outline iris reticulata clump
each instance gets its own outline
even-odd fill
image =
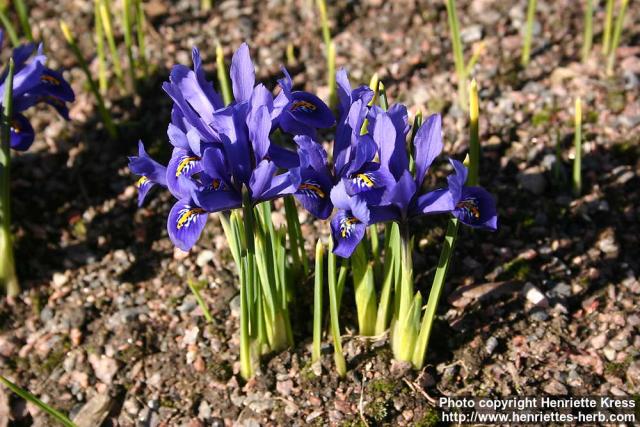
[[[376,105],[377,89],[364,86],[352,89],[345,70],[340,70],[336,76],[339,99],[337,120],[324,102],[311,93],[294,90],[291,77],[284,68],[276,97],[262,84],[256,82],[248,47],[245,43],[234,53],[230,71],[234,100],[226,105],[204,74],[198,49],[193,49],[193,69],[180,65],[175,66],[163,88],[174,102],[167,134],[174,150],[166,167],[150,158],[140,141],[138,156],[130,158],[130,170],[139,176],[137,183],[140,206],[153,186],[169,188],[176,201],[168,216],[167,229],[173,244],[185,251],[193,247],[202,233],[209,214],[218,212],[239,273],[241,306],[240,345],[241,373],[246,377],[252,376],[259,355],[292,344],[288,307],[292,286],[306,275],[293,260],[306,258],[297,212],[291,198],[296,198],[302,207],[321,220],[330,218],[334,254],[349,260],[364,239],[366,247],[377,246],[377,223],[386,223],[385,257],[391,258],[397,252],[394,270],[404,272],[395,276],[407,286],[397,286],[395,307],[420,315],[421,303],[413,299],[410,251],[409,221],[416,216],[446,214],[471,227],[495,230],[497,226],[495,202],[487,191],[478,186],[466,186],[467,168],[457,160],[450,160],[454,173],[447,178],[447,186],[427,191],[422,190],[427,172],[443,149],[440,115],[433,115],[424,122],[415,120],[409,150],[406,142],[412,128],[405,105]],[[276,229],[271,220],[271,201],[284,197],[288,229]],[[392,314],[385,308],[381,325],[386,329],[392,322],[394,330],[408,322],[396,308]],[[347,275],[347,260],[343,261],[339,279],[334,278],[336,259],[329,257],[329,282],[341,287]],[[321,144],[321,131],[335,125],[335,140],[330,158]],[[397,358],[411,360],[417,346],[397,352],[391,336]],[[390,306],[391,294],[388,290],[380,304]],[[410,337],[403,337],[400,341],[417,340],[418,330]],[[355,284],[359,279],[355,263],[352,277]],[[390,268],[385,261],[385,277]],[[368,279],[374,287],[372,271]],[[330,301],[340,301],[341,293]]]
[[[65,119],[69,118],[66,103],[74,101],[74,92],[60,73],[45,66],[46,58],[41,44],[37,47],[31,43],[16,47],[12,52],[9,65],[0,76],[0,99],[4,118],[0,156],[0,255],[0,284],[4,285],[8,295],[15,295],[20,291],[15,270],[10,225],[9,173],[10,169],[11,150],[26,151],[31,147],[35,136],[34,130],[29,121],[22,113],[36,104],[44,103],[53,106]],[[3,33],[0,29],[0,48],[3,43]]]

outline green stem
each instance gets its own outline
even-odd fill
[[[456,8],[456,4],[455,0],[446,0],[446,8],[454,58],[454,64],[458,81],[458,95],[460,107],[465,110],[467,106],[466,99],[466,82],[467,78],[464,60],[462,44]]]
[[[363,241],[356,249],[351,258],[352,271],[357,312],[360,336],[372,336],[375,330],[376,314],[377,310],[376,305],[376,295],[374,281],[373,269],[368,257],[367,251]]]
[[[111,54],[115,73],[119,83],[124,88],[124,79],[120,60],[114,36],[111,15],[110,8],[111,10],[111,5],[110,0],[101,0],[99,6],[104,32]]]
[[[25,36],[30,43],[34,41],[29,20],[29,14],[26,5],[23,0],[14,0],[14,3],[23,32]]]
[[[308,274],[308,262],[304,247],[304,238],[302,234],[301,227],[298,216],[298,212],[296,208],[293,196],[284,196],[285,214],[289,236],[290,245],[294,266],[297,272],[299,272],[300,266],[305,276]]]
[[[84,58],[68,26],[64,21],[60,21],[60,26],[66,40],[75,56],[85,75],[91,91],[94,95],[96,99],[98,109],[106,129],[111,139],[115,140],[117,136],[117,131],[110,114],[108,110],[106,109],[103,98],[100,92]]]
[[[579,197],[582,191],[581,165],[582,151],[582,114],[581,99],[577,98],[575,102],[574,129],[574,138],[575,156],[573,166],[573,192],[575,197]]]
[[[480,152],[479,129],[479,113],[478,90],[476,81],[473,79],[470,85],[469,110],[470,124],[469,162],[469,169],[468,180],[471,184],[468,185],[476,185],[478,181]]]
[[[414,366],[419,369],[423,367],[425,356],[430,338],[437,307],[442,291],[454,249],[458,228],[458,220],[452,217],[449,221],[445,237],[445,242],[439,258],[438,265],[430,292],[425,313],[415,347],[412,361]]]
[[[71,421],[68,417],[61,412],[46,404],[34,395],[18,386],[3,376],[0,375],[0,383],[1,383],[23,399],[33,404],[54,418],[62,425],[66,427],[77,427],[75,423]]]
[[[612,31],[613,20],[614,0],[607,0],[606,7],[606,11],[604,27],[603,31],[602,54],[608,55],[610,51]]]
[[[9,38],[13,47],[16,47],[20,45],[20,41],[15,29],[10,19],[6,14],[6,9],[0,7],[0,22],[5,31]]]
[[[146,46],[145,37],[145,18],[142,0],[135,0],[136,4],[136,27],[138,47],[138,51],[139,61],[143,71],[144,77],[147,78],[148,76],[148,67]]]
[[[589,57],[591,50],[592,46],[593,32],[592,24],[593,18],[593,0],[586,0],[586,5],[584,15],[584,24],[583,43],[582,50],[581,54],[583,63],[586,63]]]
[[[216,44],[216,55],[217,75],[221,91],[225,105],[229,105],[233,100],[230,87],[228,75],[224,59],[224,55],[221,44],[218,41]]]
[[[251,340],[249,328],[249,307],[247,291],[249,287],[247,280],[249,266],[247,257],[243,257],[240,267],[240,300],[241,304],[240,313],[240,367],[241,376],[245,379],[250,379],[253,375],[253,366],[251,352]]]
[[[616,52],[619,45],[625,18],[627,6],[629,1],[627,0],[622,0],[619,13],[617,17],[614,30],[613,35],[611,42],[609,54],[607,64],[607,75],[613,75],[615,64],[616,56]]]
[[[339,308],[337,294],[336,271],[336,257],[333,253],[333,241],[329,240],[328,257],[328,279],[331,328],[334,346],[334,359],[337,372],[340,377],[344,377],[346,374],[346,362],[342,350],[339,321]]]
[[[211,314],[208,308],[206,303],[200,294],[199,285],[198,283],[191,279],[188,279],[187,283],[195,298],[197,303],[201,309],[205,318],[209,323],[213,323],[213,319]]]
[[[106,70],[106,59],[104,43],[104,34],[102,20],[99,8],[99,4],[100,0],[95,0],[94,13],[95,29],[96,45],[96,49],[98,60],[98,77],[100,93],[104,94],[107,92],[108,84]]]
[[[323,275],[324,253],[324,247],[321,241],[319,239],[316,245],[315,258],[314,300],[313,331],[313,341],[312,362],[320,361],[321,353],[322,327],[322,299]]]
[[[132,36],[133,23],[131,17],[131,0],[122,0],[122,14],[124,39],[129,65],[129,70],[130,83],[133,90],[135,93],[137,90],[136,65],[133,54],[133,34]]]
[[[537,4],[537,0],[528,0],[528,4],[527,13],[526,23],[523,46],[522,54],[521,59],[521,64],[524,68],[529,64],[530,60],[530,54],[533,31],[535,15],[536,11]]]
[[[391,292],[393,288],[394,278],[394,264],[399,262],[400,253],[395,249],[399,247],[399,228],[398,224],[394,222],[386,227],[389,232],[386,232],[383,273],[383,284],[376,320],[375,335],[380,335],[388,328],[391,315]]]
[[[5,83],[1,126],[0,153],[0,253],[3,257],[0,261],[0,284],[4,285],[8,296],[17,296],[20,292],[19,282],[16,275],[11,230],[10,182],[10,165],[11,161],[10,146],[10,138],[11,122],[13,115],[13,97],[14,61],[10,57],[7,75],[5,79]]]

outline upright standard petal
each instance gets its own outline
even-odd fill
[[[169,236],[174,245],[184,251],[189,251],[198,240],[207,221],[208,213],[202,208],[198,206],[189,198],[185,198],[176,202],[172,208],[168,217],[167,228]]]
[[[249,136],[251,141],[256,162],[259,162],[266,157],[270,146],[270,141],[269,137],[271,126],[271,120],[269,112],[266,106],[260,106],[254,115],[250,116],[249,131]]]
[[[248,44],[243,43],[234,54],[232,58],[232,62],[230,71],[232,83],[232,87],[235,100],[238,102],[248,101],[252,94],[255,81],[255,72],[253,64],[250,56]]]
[[[417,187],[421,187],[428,169],[436,157],[441,153],[443,146],[441,132],[441,118],[439,114],[434,114],[429,117],[417,131],[414,141],[415,153],[414,155],[416,170],[415,178]]]
[[[461,197],[455,204],[455,208],[452,213],[457,218],[464,224],[475,228],[479,228],[494,231],[497,229],[497,214],[495,201],[492,195],[482,188],[473,186],[475,187],[463,187]]]

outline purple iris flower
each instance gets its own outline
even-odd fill
[[[14,49],[12,56],[14,60],[13,97],[13,108],[14,114],[11,119],[10,142],[11,148],[20,151],[26,151],[32,144],[34,140],[34,130],[25,116],[20,113],[39,103],[46,103],[53,106],[64,119],[69,119],[66,102],[73,102],[75,98],[73,90],[60,73],[45,67],[46,57],[42,51],[42,45],[38,45],[37,52],[34,44],[25,44]],[[5,83],[8,71],[6,69],[0,76],[0,103],[3,98]],[[3,34],[0,30],[0,48],[3,41]],[[35,50],[36,54],[31,58]]]
[[[448,187],[424,193],[421,190],[428,169],[442,150],[441,119],[439,115],[431,115],[417,132],[414,141],[415,174],[411,174],[408,167],[408,157],[404,148],[404,142],[408,129],[401,108],[391,109],[388,113],[381,110],[375,111],[371,118],[373,125],[373,138],[378,146],[382,165],[397,180],[392,184],[387,184],[379,203],[364,199],[360,194],[351,195],[345,185],[336,186],[331,193],[332,201],[340,210],[332,222],[332,233],[335,243],[335,253],[343,257],[349,257],[360,242],[368,225],[383,222],[394,221],[404,223],[417,216],[450,212],[464,224],[474,227],[495,230],[497,226],[497,217],[495,202],[490,194],[480,187],[466,187],[467,169],[463,164],[455,160],[450,160],[457,173],[448,177]]]
[[[278,82],[282,90],[274,101],[276,112],[278,118],[277,122],[283,131],[296,135],[307,135],[313,138],[316,134],[316,129],[329,128],[335,124],[335,119],[331,111],[325,103],[315,95],[302,91],[294,91],[292,80],[287,70],[283,67],[282,70],[285,77],[279,80]]]
[[[139,156],[130,160],[131,171],[142,176],[140,203],[153,184],[166,185],[177,200],[169,214],[167,227],[170,238],[176,246],[183,250],[189,250],[198,239],[205,225],[209,213],[241,208],[245,191],[253,205],[258,203],[296,192],[300,186],[302,173],[305,177],[313,176],[313,166],[304,162],[302,166],[296,154],[271,143],[270,134],[281,123],[297,120],[305,126],[332,125],[334,119],[327,107],[319,100],[288,89],[285,95],[276,100],[263,84],[255,84],[255,73],[247,45],[243,44],[233,55],[231,67],[231,79],[235,101],[225,107],[209,81],[205,80],[198,50],[193,50],[194,70],[180,65],[173,68],[168,82],[162,86],[174,102],[171,120],[167,133],[173,148],[172,156],[166,168],[149,158],[141,147]],[[292,105],[303,99],[314,103],[315,110],[307,113]],[[328,111],[330,118],[322,115]],[[292,169],[280,171],[283,167]],[[283,121],[285,115],[291,116]]]
[[[154,160],[149,156],[145,150],[143,143],[140,140],[138,144],[139,150],[138,156],[133,156],[129,157],[129,167],[132,173],[140,176],[135,185],[138,190],[138,205],[141,207],[149,191],[156,185],[167,186],[166,172],[167,168]]]

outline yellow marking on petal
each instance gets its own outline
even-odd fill
[[[141,176],[137,181],[135,185],[137,188],[141,188],[145,183],[149,182],[149,179],[145,176]]]
[[[221,185],[221,181],[218,179],[214,179],[212,183],[212,188],[217,191],[220,187]]]
[[[60,80],[52,76],[46,74],[42,74],[40,78],[42,80],[40,81],[46,82],[55,86],[59,86],[61,84]]]
[[[300,190],[306,190],[314,192],[317,196],[321,198],[325,198],[326,195],[324,191],[318,185],[310,183],[302,183],[299,187]]]
[[[375,186],[375,184],[373,180],[371,179],[369,175],[362,173],[356,175],[356,179],[358,179],[368,187],[371,188]]]
[[[197,215],[201,214],[205,212],[205,210],[201,208],[192,208],[188,209],[185,209],[179,218],[176,227],[178,230],[182,228],[186,225],[187,225],[190,220]]]
[[[480,210],[475,200],[469,199],[461,201],[460,202],[456,204],[456,208],[464,209],[476,218],[480,218]]]
[[[188,167],[191,162],[199,160],[199,158],[197,157],[192,156],[190,157],[184,157],[178,165],[176,172],[176,177],[179,177],[182,173],[184,169]]]
[[[292,104],[291,109],[293,111],[300,109],[304,111],[314,111],[318,108],[315,105],[307,101],[299,100],[301,101],[297,101]]]
[[[353,217],[347,217],[342,220],[340,225],[342,238],[346,238],[350,233],[352,226],[360,222],[357,218]]]
[[[15,120],[11,120],[11,130],[15,133],[19,133],[23,130],[22,129],[19,122],[18,121],[14,119]]]

